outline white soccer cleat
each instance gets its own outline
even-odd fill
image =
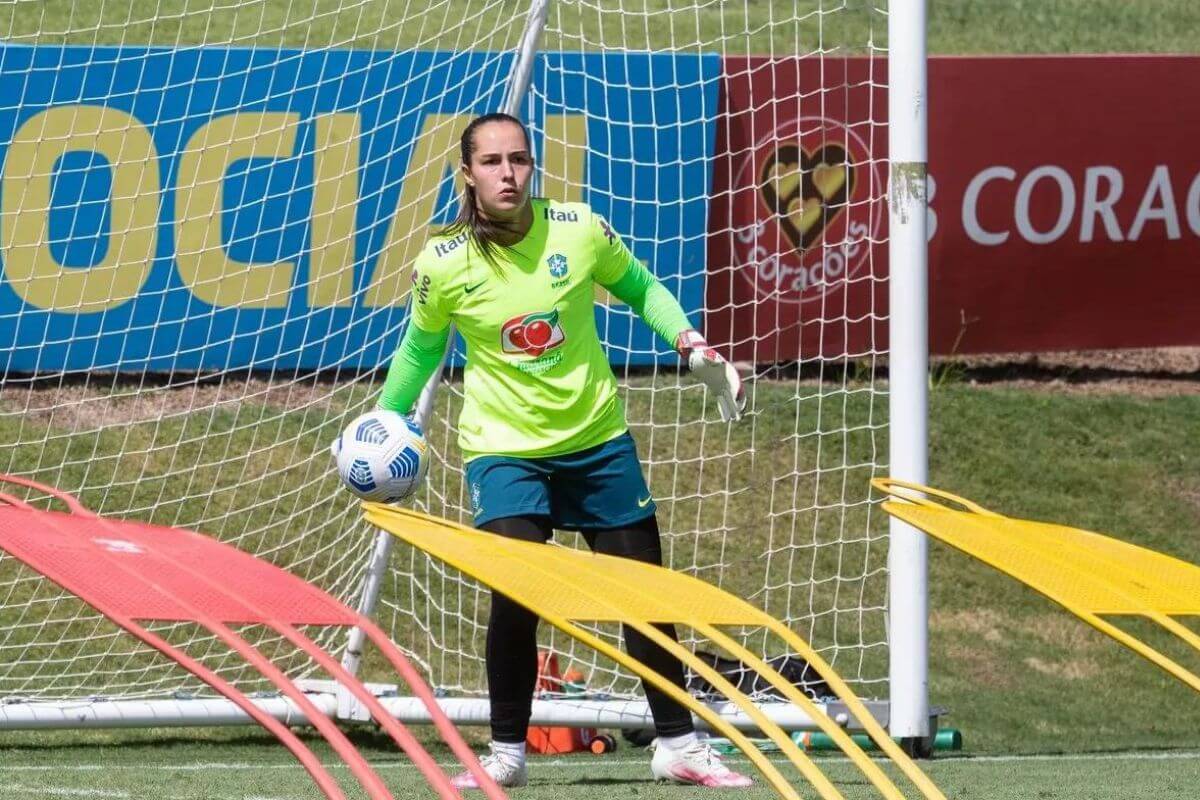
[[[656,780],[716,788],[744,788],[753,785],[752,779],[727,768],[713,748],[704,741],[698,740],[682,750],[673,750],[659,743],[656,747],[651,764],[652,774]]]
[[[480,759],[481,766],[493,779],[500,786],[506,788],[514,788],[526,786],[528,781],[527,768],[523,761],[519,763],[493,752]],[[480,787],[473,774],[467,771],[454,777],[451,781],[452,786],[457,789],[479,789]]]

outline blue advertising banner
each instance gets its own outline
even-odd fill
[[[433,227],[454,217],[457,138],[471,116],[499,108],[513,55],[486,53],[0,46],[0,78],[7,88],[0,106],[0,329],[3,367],[10,373],[89,370],[176,371],[371,368],[387,362],[403,330],[411,262]],[[536,65],[527,114],[546,176],[540,192],[563,199],[586,201],[605,216],[679,297],[696,322],[703,305],[706,213],[720,69],[719,57],[642,54],[543,54]],[[613,364],[651,364],[668,351],[625,307],[597,308]]]

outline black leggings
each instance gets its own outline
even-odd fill
[[[493,741],[519,744],[527,739],[532,700],[537,678],[537,616],[501,594],[493,592],[486,644],[486,657]],[[652,515],[627,527],[584,532],[584,536],[592,551],[662,565],[662,555],[656,518]],[[628,653],[681,687],[685,684],[680,661],[637,631],[622,628]],[[690,713],[658,689],[644,682],[643,687],[659,736],[678,736],[694,730]],[[550,518],[543,516],[497,518],[482,525],[483,530],[526,541],[545,542],[551,538],[553,530]],[[672,638],[677,638],[672,624],[654,626]]]

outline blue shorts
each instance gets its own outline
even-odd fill
[[[644,479],[632,436],[627,432],[605,443],[567,455],[533,458],[492,455],[479,456],[467,463],[466,474],[476,527],[498,518],[538,515],[550,517],[556,529],[580,531],[619,528],[644,519],[656,513],[656,506]]]

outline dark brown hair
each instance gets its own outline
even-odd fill
[[[502,236],[513,233],[513,228],[506,223],[487,219],[479,213],[475,189],[468,183],[464,187],[457,218],[440,233],[452,236],[466,232],[492,267],[497,268],[496,251],[503,246],[499,241]],[[474,133],[483,125],[494,122],[507,122],[517,125],[523,133],[527,151],[533,154],[528,130],[519,119],[506,113],[496,112],[477,117],[470,122],[463,132],[460,143],[461,163],[469,167],[476,148]]]

